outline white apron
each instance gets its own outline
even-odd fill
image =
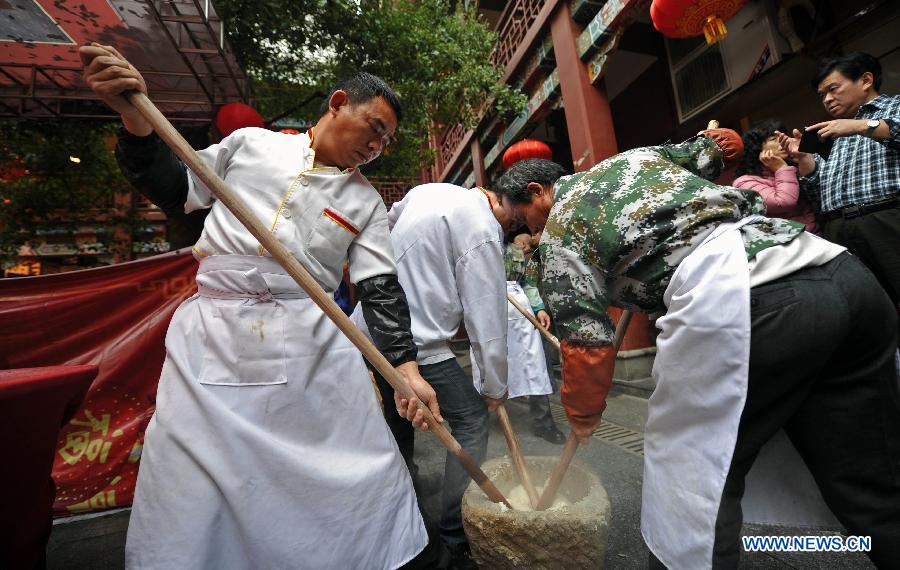
[[[147,430],[126,547],[126,565],[131,568],[259,568],[396,568],[415,556],[428,543],[409,475],[386,424],[359,352],[271,258],[231,255],[203,258],[197,277],[199,293],[182,304],[173,318],[166,341],[167,355],[159,385],[156,411]]]
[[[547,395],[553,392],[547,368],[540,332],[517,308],[507,301],[508,384],[508,398],[537,395]],[[519,284],[514,281],[506,281],[507,292],[532,314],[528,298]],[[481,374],[473,353],[470,349],[470,357],[473,381],[477,390],[481,391]]]
[[[726,477],[729,471],[747,391],[750,350],[750,283],[747,259],[739,228],[761,218],[753,215],[732,224],[719,225],[678,267],[665,293],[666,314],[656,322],[661,331],[657,341],[658,352],[652,369],[657,386],[649,401],[648,419],[645,431],[645,452],[641,524],[642,534],[652,553],[671,570],[711,568],[716,519]],[[764,447],[748,477],[743,505],[753,505],[756,513],[766,513],[763,522],[808,523],[810,506],[818,500],[817,512],[830,515],[814,484],[802,490],[795,485],[797,494],[774,490],[771,485],[797,475],[784,473],[788,469],[799,469],[799,482],[806,483],[811,476],[782,433]],[[796,500],[784,501],[785,496],[791,496]],[[780,472],[780,476],[765,475]]]

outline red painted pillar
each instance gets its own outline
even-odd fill
[[[596,87],[590,83],[587,73],[587,67],[579,56],[576,41],[583,28],[572,19],[569,2],[560,2],[551,20],[551,31],[575,172],[584,171],[603,160],[618,153],[617,145],[609,103],[603,86]],[[632,350],[655,346],[647,315],[635,314],[632,319],[620,350]],[[609,314],[616,323],[622,313],[621,309],[609,308]]]
[[[576,41],[583,28],[572,19],[569,2],[560,2],[551,20],[551,31],[561,91],[575,171],[583,171],[618,152],[609,104],[604,89],[592,86],[588,78],[586,65],[579,57]]]

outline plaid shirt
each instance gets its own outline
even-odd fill
[[[800,177],[802,190],[819,212],[829,212],[848,206],[865,204],[894,197],[900,193],[900,96],[880,95],[860,107],[855,119],[882,119],[889,125],[890,137],[881,141],[863,136],[848,136],[835,139],[831,154],[827,160],[816,155],[816,170],[807,177]]]

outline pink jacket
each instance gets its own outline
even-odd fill
[[[774,175],[766,170],[764,176],[746,175],[737,178],[732,185],[740,189],[756,191],[762,196],[767,207],[767,216],[789,219],[804,224],[807,231],[818,234],[820,233],[812,210],[805,198],[800,195],[799,185],[796,166],[786,166],[777,170]]]

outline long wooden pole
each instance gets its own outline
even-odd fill
[[[362,353],[367,360],[378,370],[397,392],[407,399],[415,398],[415,394],[402,377],[389,363],[365,335],[359,330],[286,247],[277,240],[235,194],[200,157],[145,95],[136,91],[126,93],[127,99],[151,125],[157,133],[259,242]],[[418,407],[430,429],[447,449],[457,458],[466,470],[492,501],[509,505],[505,497],[443,425],[437,421],[427,406],[417,399]]]
[[[621,315],[616,327],[614,336],[613,347],[616,352],[617,353],[624,339],[624,337],[630,324],[632,317],[632,312],[629,310],[624,310]]]
[[[560,347],[560,343],[556,336],[555,336],[540,323],[533,314],[524,307],[509,293],[507,293],[507,300],[540,331],[558,350]]]
[[[539,502],[539,497],[531,479],[525,462],[520,450],[519,445],[507,413],[503,405],[497,408],[498,419],[505,436],[520,479],[528,497],[532,509],[536,509]],[[517,301],[514,296],[507,292],[507,300],[524,316],[559,350],[560,344],[557,338],[538,321],[534,315]]]
[[[543,493],[537,503],[535,510],[541,511],[547,509],[553,502],[556,496],[558,489],[577,450],[579,443],[574,431],[570,431],[559,460],[552,472]]]
[[[551,474],[537,505],[536,510],[545,510],[552,504],[578,446],[578,440],[574,431],[570,431],[565,445],[558,462]],[[620,317],[615,330],[613,346],[614,350],[618,352],[632,317],[631,311],[625,310]]]
[[[514,431],[508,414],[504,405],[500,404],[496,410],[499,422],[512,456],[514,464],[527,495],[532,509],[535,509],[539,499],[520,449],[519,443]]]

